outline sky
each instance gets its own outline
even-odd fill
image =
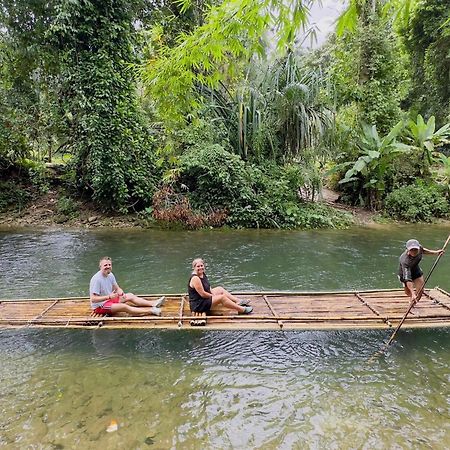
[[[320,6],[319,2],[315,2],[311,8],[311,16],[310,21],[312,25],[314,24],[317,28],[317,43],[313,43],[313,47],[319,47],[325,40],[327,35],[335,29],[335,21],[349,2],[345,0],[322,0],[322,6]],[[307,46],[310,46],[309,41]]]

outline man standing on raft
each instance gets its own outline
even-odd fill
[[[131,315],[161,315],[161,307],[165,301],[165,296],[156,301],[150,301],[139,297],[131,293],[125,294],[118,284],[112,272],[112,262],[110,257],[104,256],[99,263],[100,270],[91,278],[90,285],[90,295],[91,307],[95,313],[105,315],[107,314],[112,315],[119,312],[125,312]]]
[[[434,250],[430,250],[421,246],[418,240],[414,239],[411,239],[406,242],[406,249],[399,258],[399,271],[398,276],[401,283],[403,283],[405,292],[410,298],[412,303],[418,302],[422,296],[424,283],[423,273],[419,266],[419,264],[424,254],[432,255],[436,255],[444,253],[444,249]]]

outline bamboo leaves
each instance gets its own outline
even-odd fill
[[[161,114],[169,122],[182,121],[186,112],[197,108],[200,103],[197,98],[198,85],[207,86],[212,89],[217,87],[222,80],[229,79],[230,74],[241,71],[240,61],[249,61],[254,54],[264,55],[269,45],[268,40],[269,32],[273,33],[278,48],[285,48],[292,44],[299,30],[306,27],[311,0],[291,0],[287,2],[271,0],[228,0],[219,5],[210,8],[204,23],[190,34],[182,35],[177,46],[170,48],[164,47],[160,48],[156,57],[148,61],[141,71],[145,85],[154,99]],[[186,0],[180,2],[184,11],[189,7],[190,2]]]

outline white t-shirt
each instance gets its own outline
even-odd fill
[[[117,285],[117,283],[114,275],[111,273],[105,277],[101,271],[99,271],[91,278],[90,285],[90,295],[95,294],[101,296],[106,296],[112,293],[114,289],[114,285]],[[95,303],[91,302],[92,309],[103,306],[103,305],[107,300]]]

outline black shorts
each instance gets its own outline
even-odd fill
[[[413,281],[423,276],[423,272],[422,271],[419,267],[415,267],[415,268],[411,270],[412,281]],[[400,275],[398,276],[401,283],[405,284],[406,282]]]
[[[191,312],[194,312],[201,313],[210,311],[212,306],[212,299],[210,298],[201,298],[200,300],[190,301],[190,306]]]

